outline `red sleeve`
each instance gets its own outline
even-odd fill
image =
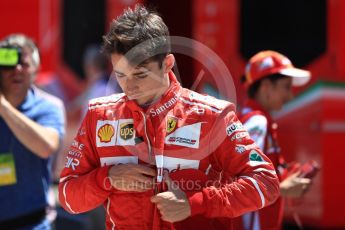
[[[234,217],[242,215],[243,213],[259,209],[271,204],[279,197],[279,182],[274,167],[269,159],[261,151],[250,137],[236,116],[231,107],[227,107],[219,116],[210,133],[210,152],[213,152],[211,159],[212,170],[217,172],[221,177],[220,183],[215,183],[203,189],[202,192],[196,193],[189,197],[189,201],[191,205],[192,215],[201,214],[207,217]]]
[[[108,175],[109,167],[101,167],[98,155],[96,151],[94,140],[94,132],[92,124],[92,114],[89,110],[76,136],[71,145],[66,157],[66,163],[64,168],[61,173],[59,187],[59,199],[62,207],[71,213],[81,213],[95,208],[101,204],[106,200],[110,193],[111,186],[108,180]]]

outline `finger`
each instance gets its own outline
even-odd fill
[[[163,199],[157,195],[151,197],[151,202],[153,203],[157,203],[161,201]]]
[[[153,184],[151,183],[145,183],[137,182],[138,181],[134,182],[134,186],[135,184],[134,188],[139,189],[145,191],[149,190],[153,188]]]
[[[311,184],[311,179],[307,178],[301,178],[301,183],[304,184],[308,185]]]
[[[146,190],[152,189],[154,186],[154,180],[151,178],[142,178],[139,176],[146,177],[141,175],[140,176],[136,175],[132,175],[127,177],[126,184],[131,184],[132,187],[137,187]]]
[[[163,179],[166,184],[168,188],[168,191],[173,191],[177,190],[178,186],[173,182],[169,176],[168,172],[167,174],[166,172],[163,177]]]
[[[135,169],[136,171],[149,176],[154,177],[155,177],[157,173],[156,174],[156,170],[148,166],[144,165],[136,165]]]
[[[295,178],[294,181],[299,184],[304,185],[306,185],[311,184],[311,180],[307,178]]]
[[[301,170],[298,170],[292,174],[287,178],[289,178],[293,179],[294,178],[299,178],[297,177],[301,174]]]
[[[161,211],[163,208],[161,204],[160,203],[156,203],[156,207]]]
[[[149,177],[142,174],[136,174],[128,176],[135,182],[145,183],[148,184],[152,184],[154,183],[154,179],[153,177]]]
[[[164,216],[161,212],[161,219],[167,222],[173,223],[175,221],[173,220],[165,215]]]
[[[170,218],[169,216],[166,211],[167,210],[162,210],[164,209],[160,210],[159,211],[161,215],[161,219],[165,221],[173,223],[171,216]]]
[[[310,188],[312,184],[312,180],[308,179],[308,180],[303,181],[303,189],[306,191]]]

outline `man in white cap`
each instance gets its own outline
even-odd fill
[[[286,168],[286,164],[280,153],[280,149],[277,140],[277,125],[272,119],[270,112],[281,110],[284,104],[292,99],[292,87],[305,85],[310,79],[311,75],[309,71],[295,68],[289,59],[283,55],[274,51],[262,51],[253,56],[249,61],[245,70],[245,74],[241,79],[249,98],[246,102],[241,111],[240,117],[241,121],[248,131],[251,137],[271,160],[274,165],[280,181],[280,187],[281,197],[273,204],[258,211],[249,213],[242,216],[237,219],[235,229],[259,229],[264,230],[281,229],[283,214],[283,197],[297,198],[302,196],[311,183],[310,179],[306,178],[300,178],[300,171],[292,172]]]

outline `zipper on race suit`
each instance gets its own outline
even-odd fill
[[[144,122],[144,130],[148,145],[149,159],[150,163],[155,162],[156,167],[157,169],[157,173],[156,182],[154,186],[154,193],[157,194],[159,193],[161,189],[160,188],[162,180],[163,159],[163,157],[162,156],[158,156],[153,159],[154,156],[152,154],[152,148],[150,140],[147,133],[147,124],[146,126],[147,120],[145,114],[142,112],[140,112],[143,118]]]
[[[148,145],[149,160],[151,164],[152,161],[153,163],[152,149],[150,140],[147,133],[147,127],[146,122],[147,122],[145,114],[142,112],[140,112],[143,118],[144,122],[144,130]]]

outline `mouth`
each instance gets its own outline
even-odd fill
[[[16,76],[13,76],[11,80],[10,79],[9,83],[14,86],[19,86],[24,84],[24,79],[20,77]]]
[[[19,85],[23,84],[23,80],[17,79],[13,79],[11,82],[11,84],[15,85]]]
[[[24,82],[22,80],[18,79],[14,79],[13,78],[12,83],[18,84]]]
[[[127,92],[129,91],[125,92],[128,98],[132,99],[136,99],[142,97],[143,96],[142,93],[136,92]]]

